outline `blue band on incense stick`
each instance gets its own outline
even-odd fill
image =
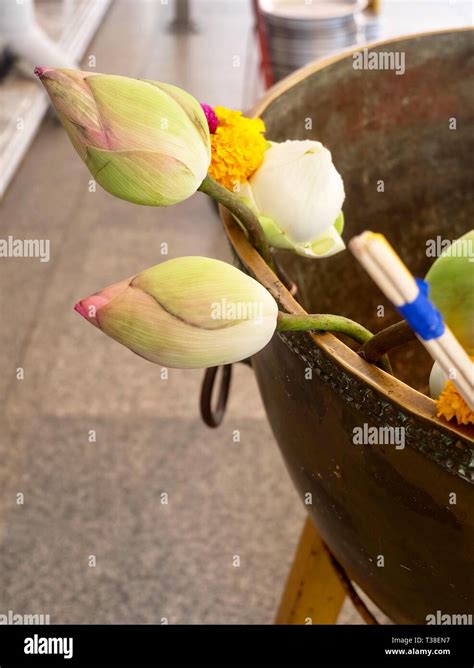
[[[436,309],[428,297],[429,287],[427,283],[421,279],[415,278],[419,291],[417,297],[411,302],[396,308],[405,319],[413,330],[417,334],[424,340],[428,340],[440,337],[445,331],[445,327],[441,313]]]

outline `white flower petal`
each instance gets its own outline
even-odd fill
[[[280,230],[295,243],[308,243],[324,234],[334,223],[342,207],[345,195],[342,179],[333,164],[330,152],[317,141],[288,141],[280,144],[273,144],[266,152],[262,165],[252,176],[249,181],[255,203],[261,215],[271,218]]]
[[[430,390],[430,394],[433,399],[438,399],[441,393],[445,387],[448,381],[448,377],[436,361],[433,365],[430,375],[429,382]]]

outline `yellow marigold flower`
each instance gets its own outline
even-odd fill
[[[265,128],[264,122],[260,119],[251,119],[243,116],[241,112],[228,109],[219,106],[214,109],[217,116],[219,123],[215,133],[211,135],[211,144],[212,154],[209,172],[211,177],[230,190],[235,190],[238,184],[245,182],[252,173],[259,168],[263,161],[265,151],[268,145],[264,136]]]
[[[448,381],[444,389],[436,402],[437,416],[446,418],[448,420],[455,418],[458,423],[463,425],[474,424],[474,413],[460,394],[452,381]]]

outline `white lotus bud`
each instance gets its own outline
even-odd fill
[[[252,205],[258,214],[268,240],[272,247],[293,250],[302,255],[313,257],[321,257],[331,255],[344,249],[345,245],[341,238],[343,220],[341,208],[345,197],[343,182],[333,163],[330,151],[317,141],[288,141],[281,143],[272,143],[266,152],[262,165],[250,176],[248,189],[243,189],[242,194],[250,199]]]

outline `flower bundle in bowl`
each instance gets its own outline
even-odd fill
[[[293,481],[302,497],[311,493],[309,510],[325,542],[350,575],[390,617],[399,622],[424,622],[428,613],[469,613],[474,591],[470,579],[474,543],[473,502],[473,409],[455,377],[428,355],[410,309],[394,309],[346,247],[345,242],[367,229],[384,234],[428,291],[425,302],[468,357],[474,354],[473,262],[468,250],[474,242],[468,196],[473,97],[466,82],[473,33],[452,31],[409,38],[373,49],[400,49],[406,53],[406,77],[396,77],[393,72],[354,70],[352,52],[301,70],[268,93],[253,119],[233,110],[205,105],[172,84],[85,72],[37,69],[74,147],[99,184],[115,196],[146,206],[170,206],[200,192],[221,203],[224,227],[235,251],[236,266],[203,257],[175,258],[118,281],[77,303],[75,309],[104,333],[152,363],[183,368],[210,368],[251,359],[267,412]],[[429,257],[428,241],[451,240]],[[457,131],[448,129],[452,117],[457,118]]]

